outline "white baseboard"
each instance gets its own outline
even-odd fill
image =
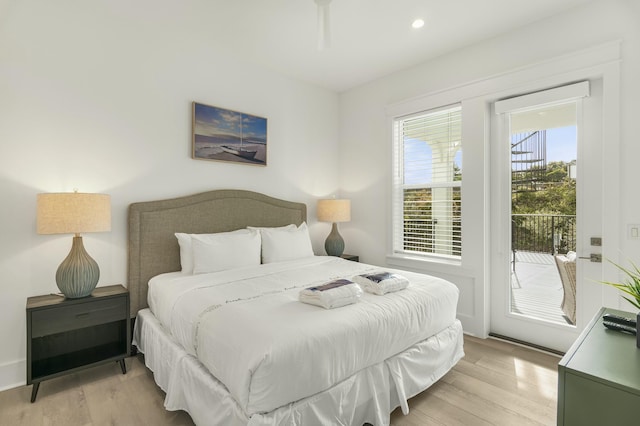
[[[0,365],[0,391],[2,391],[21,386],[26,384],[26,361],[25,359]]]

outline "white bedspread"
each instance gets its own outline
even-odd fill
[[[350,278],[357,274],[381,269],[377,267],[332,257],[315,257],[209,274],[188,276],[178,273],[166,274],[153,278],[149,284],[149,306],[161,323],[188,352],[195,355],[226,387],[248,416],[268,412],[289,403],[325,390],[362,369],[380,362],[454,324],[458,293],[457,287],[447,281],[425,275],[401,272],[412,282],[407,289],[382,296],[364,294],[358,303],[331,310],[301,303],[297,300],[300,289],[338,278]]]

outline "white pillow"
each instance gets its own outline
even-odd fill
[[[180,260],[182,273],[187,274],[193,274],[193,256],[191,240],[191,235],[184,233],[174,233],[178,241],[180,249]]]
[[[291,230],[297,229],[297,226],[294,224],[289,224],[289,225],[278,227],[263,227],[247,226],[247,229],[257,230],[260,231],[266,229],[271,229],[282,230],[286,229]]]
[[[262,241],[262,263],[270,263],[289,260],[293,260],[299,258],[314,256],[308,230],[306,223],[302,223],[299,227],[295,228],[280,229],[274,228],[265,228],[260,230]]]
[[[197,236],[206,240],[213,236],[221,234],[240,233],[246,233],[246,229],[242,229],[223,233],[199,234],[176,233],[174,234],[178,240],[180,251],[181,272],[185,274],[193,274],[194,265],[192,243],[192,237]],[[288,225],[290,226],[295,228],[295,225]]]
[[[214,272],[248,266],[256,266],[260,265],[261,242],[259,231],[243,229],[236,231],[212,234],[191,235],[191,242],[193,254],[193,273],[196,274]]]

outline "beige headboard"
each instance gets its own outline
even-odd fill
[[[298,225],[306,220],[306,204],[286,201],[254,192],[242,190],[216,190],[208,192],[172,199],[134,203],[130,205],[128,219],[129,232],[128,249],[128,285],[131,301],[131,317],[136,316],[139,309],[147,308],[147,288],[149,279],[161,273],[181,270],[178,241],[173,234],[177,232],[192,233],[212,233],[230,231],[251,226],[281,226],[293,223]]]

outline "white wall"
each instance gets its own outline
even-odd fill
[[[385,265],[390,246],[387,229],[389,223],[391,138],[387,111],[417,98],[427,102],[442,95],[446,89],[462,92],[468,87],[491,78],[611,41],[621,40],[622,52],[621,75],[622,97],[620,170],[609,171],[620,174],[620,204],[606,207],[618,211],[619,222],[612,226],[619,231],[620,249],[624,256],[637,260],[640,256],[640,240],[629,240],[624,233],[627,223],[640,223],[640,199],[634,196],[640,176],[637,160],[640,156],[640,144],[636,143],[640,130],[640,121],[635,119],[640,107],[640,3],[635,0],[600,0],[441,57],[415,67],[391,75],[341,94],[340,101],[341,176],[343,195],[352,198],[352,221],[342,227],[344,238],[352,244],[351,252],[359,254],[363,262]],[[463,204],[463,222],[466,226],[465,237],[473,249],[464,253],[462,267],[426,266],[428,271],[452,280],[462,291],[459,312],[466,330],[482,335],[486,317],[487,295],[486,240],[490,237],[478,231],[486,222],[486,200],[478,196],[488,188],[488,162],[478,171],[477,162],[482,162],[483,150],[467,144],[464,148],[465,174],[463,178],[463,190],[472,196],[472,215],[466,215],[471,220],[465,222],[465,208]],[[482,126],[471,138],[480,143],[484,137]],[[471,157],[474,164],[471,176],[468,164]]]
[[[36,193],[74,190],[112,194],[112,232],[84,235],[85,247],[102,268],[99,286],[126,282],[126,210],[131,202],[173,197],[219,188],[253,189],[276,197],[308,203],[310,223],[315,223],[315,199],[336,192],[338,185],[338,95],[211,51],[197,18],[182,10],[181,1],[148,8],[140,2],[121,3],[127,13],[111,2],[54,1],[14,1],[0,11],[0,286],[0,341],[0,389],[25,382],[25,306],[27,297],[56,291],[55,271],[70,249],[71,235],[37,235],[35,231]],[[268,166],[261,167],[191,159],[191,101],[211,104],[268,118]],[[329,224],[314,224],[311,228],[316,253],[323,253],[323,240],[329,229]]]

